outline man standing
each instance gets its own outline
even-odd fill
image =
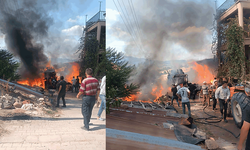
[[[73,77],[72,81],[71,79],[72,83],[72,92],[73,94],[73,90],[74,88],[76,93],[76,80],[74,76]]]
[[[208,101],[208,103],[210,107],[210,102],[209,98],[208,87],[206,84],[206,81],[203,82],[202,90],[201,91],[203,92],[203,96],[204,102],[203,100],[203,105],[204,107],[207,99]]]
[[[63,76],[61,76],[60,79],[60,81],[58,85],[59,85],[59,89],[57,99],[57,103],[56,107],[59,107],[59,102],[60,98],[62,98],[63,104],[62,108],[63,107],[66,107],[65,99],[66,89],[66,81],[65,81]]]
[[[212,86],[211,87],[212,92],[213,106],[213,110],[216,110],[217,99],[215,97],[215,92],[218,87],[218,83],[215,79],[214,81],[214,85]]]
[[[180,106],[179,105],[178,98],[176,94],[177,93],[177,89],[174,83],[173,86],[171,90],[171,92],[173,92],[172,100],[171,101],[171,105],[173,105],[173,100],[176,99],[178,106],[179,108]]]
[[[241,128],[240,139],[238,145],[238,150],[242,150],[242,147],[245,140],[246,140],[246,145],[245,150],[250,150],[250,131],[249,133],[250,125],[250,109],[245,109],[247,110],[243,113],[245,114],[243,125]]]
[[[101,121],[105,120],[101,118],[100,117],[103,111],[106,107],[105,108],[106,104],[106,76],[104,76],[101,81],[100,92],[99,96],[101,100],[101,104],[98,112],[97,119],[98,120],[103,120]]]
[[[82,81],[81,86],[79,92],[77,96],[78,99],[80,95],[84,95],[82,99],[82,114],[84,118],[84,127],[80,127],[83,129],[88,131],[89,129],[89,124],[92,113],[93,107],[95,103],[95,97],[97,93],[100,89],[99,87],[99,83],[97,79],[93,77],[92,78],[93,72],[94,71],[90,68],[88,68],[87,70],[86,68],[85,74],[87,77]]]
[[[190,92],[188,88],[187,89],[187,84],[186,82],[183,84],[184,86],[178,90],[177,95],[180,99],[181,97],[182,103],[183,114],[185,114],[185,105],[187,105],[188,111],[188,116],[191,117],[191,113],[190,106],[189,98],[188,98],[190,94]]]
[[[227,123],[228,121],[226,120],[227,112],[227,102],[230,96],[230,91],[227,86],[227,82],[225,81],[224,80],[222,86],[221,86],[217,89],[215,93],[215,97],[219,102],[221,114],[221,118],[223,118],[223,115],[224,114],[224,121],[225,122]],[[223,110],[224,108],[224,112],[225,113],[223,113]]]
[[[77,90],[79,90],[79,86],[80,82],[79,81],[79,77],[77,76],[76,81],[76,85],[75,89],[76,87],[76,92],[80,92]]]

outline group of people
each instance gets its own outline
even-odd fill
[[[79,77],[77,76],[76,80],[74,76],[73,77],[72,81],[71,79],[72,83],[72,94],[74,89],[75,89],[75,92],[78,93],[80,82],[79,81]]]
[[[204,101],[203,102],[203,106],[205,106],[207,100],[208,102],[208,106],[212,106],[210,104],[210,90],[211,92],[212,99],[213,101],[213,106],[212,104],[213,111],[216,110],[216,106],[218,101],[219,103],[221,115],[221,119],[223,119],[225,123],[229,122],[226,120],[227,114],[227,108],[230,97],[230,92],[227,81],[225,80],[221,81],[223,82],[219,84],[215,77],[215,80],[213,81],[213,85],[209,87],[205,81],[203,83],[201,93],[202,91]]]
[[[203,94],[204,101],[203,102],[204,107],[207,100],[210,107],[210,92],[212,93],[213,105],[213,110],[217,109],[216,108],[217,100],[219,103],[221,115],[221,118],[224,119],[224,122],[229,122],[226,120],[227,112],[227,107],[230,96],[230,91],[228,87],[227,81],[224,80],[220,85],[219,87],[218,81],[215,79],[213,84],[210,88],[204,80],[201,91]],[[180,85],[174,84],[171,90],[173,93],[171,103],[173,106],[173,102],[175,98],[178,105],[178,107],[180,107],[179,100],[181,100],[183,114],[185,114],[185,106],[187,106],[188,110],[188,116],[191,117],[190,103],[189,99],[190,93],[187,82],[182,83],[184,84],[178,84]]]
[[[81,111],[84,118],[84,126],[80,128],[88,131],[89,129],[90,120],[92,113],[93,108],[96,101],[96,97],[99,96],[101,100],[101,104],[97,115],[97,119],[102,121],[105,120],[101,118],[101,115],[103,111],[106,107],[106,76],[103,77],[101,81],[101,85],[99,82],[96,78],[92,77],[93,73],[93,71],[91,68],[87,68],[85,72],[86,77],[81,83],[80,87],[79,92],[76,97],[78,98],[82,95],[83,95],[82,102],[82,106]],[[60,98],[62,98],[63,103],[62,107],[66,107],[65,97],[66,91],[66,81],[65,81],[63,76],[60,77],[60,78],[58,94],[56,107],[59,107]],[[72,82],[76,92],[78,91],[77,86],[77,81],[79,84],[79,78],[75,79],[73,76]],[[72,87],[72,91],[73,93],[73,89]]]

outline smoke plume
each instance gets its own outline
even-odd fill
[[[212,2],[202,1],[197,2],[186,0],[147,0],[143,1],[133,1],[133,6],[135,7],[135,11],[138,20],[133,19],[133,13],[129,13],[131,8],[129,4],[124,3],[125,9],[119,9],[125,19],[125,23],[127,23],[128,31],[123,22],[116,22],[111,29],[112,34],[123,40],[125,40],[128,44],[125,50],[125,55],[147,58],[146,62],[137,68],[137,74],[132,81],[138,83],[141,87],[142,94],[150,93],[155,86],[159,87],[158,84],[160,84],[167,87],[167,83],[163,83],[161,77],[159,65],[156,61],[179,59],[180,56],[187,55],[194,56],[197,54],[211,54],[210,49],[211,41],[209,29],[212,27],[214,10]],[[173,70],[180,69],[181,66],[177,63],[172,62],[171,66]],[[120,34],[121,31],[126,32],[127,34]],[[132,38],[128,33],[132,33]],[[127,15],[125,14],[127,8]],[[133,41],[135,40],[137,44]]]
[[[8,50],[12,52],[14,55],[19,57],[22,63],[21,67],[20,72],[23,77],[30,78],[34,78],[39,76],[40,69],[44,68],[47,63],[48,59],[44,52],[44,45],[42,44],[42,40],[47,37],[48,33],[48,29],[51,22],[52,24],[52,19],[48,17],[43,8],[39,7],[37,1],[29,0],[10,0],[8,1],[4,0],[0,0],[0,10],[1,8],[0,15],[0,28],[2,33],[5,34],[5,41]],[[45,2],[54,2],[52,1],[42,1]]]

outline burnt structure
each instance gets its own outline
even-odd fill
[[[45,72],[44,71],[45,85],[45,89],[56,89],[57,81],[56,73],[54,69],[52,68],[47,68]]]

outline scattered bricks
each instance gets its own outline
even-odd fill
[[[174,125],[170,123],[163,123],[163,127],[166,128],[171,129],[169,130],[174,130]]]
[[[42,98],[39,98],[38,101],[40,102],[42,102],[46,99]]]
[[[25,110],[32,110],[33,108],[33,104],[24,104],[21,108]]]
[[[30,104],[30,100],[26,100],[21,103],[25,104]]]
[[[208,150],[215,150],[219,148],[219,147],[216,141],[215,141],[211,139],[207,139],[206,141],[205,139],[205,145]]]
[[[119,106],[124,109],[128,109],[130,107],[126,106],[128,105],[122,104]]]
[[[32,99],[35,99],[37,97],[34,95],[30,94],[28,97]]]
[[[18,102],[16,102],[12,105],[16,108],[21,108],[23,104]]]

